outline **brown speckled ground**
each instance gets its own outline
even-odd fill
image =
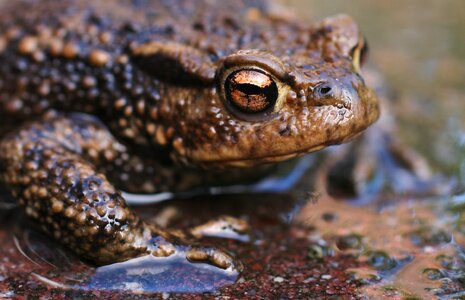
[[[252,228],[261,228],[253,231],[254,243],[245,243],[237,241],[224,242],[219,239],[210,238],[209,243],[220,243],[239,257],[246,267],[235,285],[223,287],[219,291],[203,295],[212,297],[220,295],[240,298],[249,297],[286,299],[345,295],[348,298],[356,298],[357,283],[344,270],[351,268],[361,265],[354,258],[346,255],[335,255],[329,251],[326,255],[314,254],[315,249],[325,249],[307,240],[310,230],[296,226],[288,226],[282,223],[283,218],[278,212],[285,211],[290,207],[282,207],[286,200],[276,196],[265,195],[261,196],[255,195],[256,201],[246,201],[252,196],[242,196],[240,200],[235,196],[225,196],[214,203],[197,198],[195,202],[178,201],[163,205],[178,209],[178,221],[173,223],[186,228],[191,224],[201,224],[215,211],[220,214],[228,211],[233,214],[250,215]],[[11,232],[18,234],[20,240],[22,230],[27,230],[26,227],[0,231],[0,241],[3,246],[0,251],[3,262],[1,272],[0,290],[3,296],[31,297],[40,296],[86,299],[96,297],[107,297],[123,299],[128,296],[128,292],[70,291],[64,291],[59,288],[45,285],[31,276],[31,273],[46,274],[50,279],[53,275],[50,266],[42,262],[39,266],[27,260],[16,248]],[[89,274],[89,270],[70,254],[65,255],[71,259],[71,269],[61,270],[63,275],[69,272]],[[2,224],[9,223],[14,227],[13,210],[2,215]],[[175,294],[170,294],[174,298],[196,299],[200,296],[193,294]],[[151,215],[152,211],[144,209],[143,215]],[[141,298],[156,296],[155,294],[144,294]],[[28,241],[34,244],[34,238]],[[189,214],[193,218],[186,218]]]

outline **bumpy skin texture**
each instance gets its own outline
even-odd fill
[[[101,163],[124,159],[125,147],[114,140],[113,136],[104,127],[81,115],[70,115],[66,117],[50,113],[39,122],[34,122],[24,127],[20,131],[5,138],[0,145],[1,159],[7,164],[3,171],[5,180],[13,190],[13,194],[19,199],[19,204],[24,207],[27,215],[40,223],[43,230],[83,257],[101,264],[117,262],[146,254],[158,256],[168,256],[176,252],[176,247],[166,240],[175,241],[183,236],[174,235],[143,222],[126,205],[121,195],[108,181],[104,175],[95,171]],[[215,249],[191,247],[182,247],[186,252],[187,258],[193,261],[206,261],[223,268],[233,267],[231,257]]]
[[[379,114],[377,100],[359,73],[360,55],[363,41],[355,23],[347,16],[338,16],[310,26],[287,14],[277,14],[262,1],[154,1],[132,0],[90,1],[22,0],[3,5],[0,23],[0,118],[5,121],[0,134],[12,131],[1,143],[0,164],[3,179],[20,201],[27,214],[40,222],[45,230],[84,257],[101,264],[124,260],[147,253],[166,257],[181,248],[171,245],[178,237],[142,222],[127,207],[119,192],[109,181],[126,190],[148,192],[187,189],[205,182],[202,178],[180,176],[179,167],[221,169],[250,167],[283,160],[349,140],[375,121]],[[239,112],[231,103],[225,83],[233,72],[256,70],[276,86],[277,96],[269,110],[256,113]],[[186,247],[189,259],[209,262],[224,268],[232,265],[231,257],[215,249]],[[131,183],[129,179],[138,173],[141,182]],[[15,132],[15,126],[38,119]],[[51,109],[60,112],[46,114]]]

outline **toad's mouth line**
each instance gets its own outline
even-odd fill
[[[311,147],[301,149],[287,153],[279,154],[275,155],[244,158],[205,161],[201,162],[204,166],[215,165],[222,165],[226,167],[236,167],[243,168],[265,164],[284,161],[293,158],[316,152],[323,149],[331,146],[338,145],[345,143],[352,140],[360,135],[364,131],[362,130],[342,139],[339,139],[323,144],[316,145]]]
[[[242,167],[242,168],[250,166],[255,166],[269,163],[278,162],[284,161],[293,158],[301,156],[318,151],[325,148],[330,145],[319,145],[314,147],[296,151],[288,153],[269,156],[256,157],[224,160],[218,160],[203,162],[203,164],[207,165],[220,165],[234,167]]]

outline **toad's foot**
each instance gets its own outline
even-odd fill
[[[323,189],[332,196],[339,198],[349,198],[365,202],[382,195],[411,195],[422,196],[444,194],[451,190],[451,184],[441,176],[434,176],[424,158],[415,152],[400,145],[390,132],[385,130],[380,126],[376,125],[371,128],[361,137],[352,144],[342,146],[337,150],[330,154],[325,165],[326,170],[325,181]]]
[[[99,172],[102,163],[110,163],[125,154],[125,147],[114,140],[113,136],[101,125],[88,119],[74,116],[49,115],[39,122],[32,123],[4,139],[0,144],[0,167],[3,180],[24,209],[27,215],[38,222],[44,231],[82,257],[100,265],[114,263],[149,254],[159,257],[171,256],[176,253],[184,253],[189,261],[210,263],[220,268],[239,270],[231,256],[220,250],[211,247],[189,246],[181,235],[144,222],[128,207],[120,192],[107,180],[106,176]]]

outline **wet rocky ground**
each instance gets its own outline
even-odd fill
[[[417,0],[408,2],[397,0],[348,2],[343,0],[327,1],[297,1],[283,1],[298,8],[306,18],[316,19],[344,11],[356,18],[370,42],[370,58],[373,65],[385,76],[393,111],[397,116],[397,137],[402,143],[427,158],[437,176],[430,184],[447,185],[438,196],[428,193],[411,195],[400,190],[380,193],[365,201],[337,199],[319,191],[319,180],[325,178],[321,166],[308,169],[292,190],[286,192],[233,194],[218,196],[204,196],[168,201],[154,205],[136,208],[144,218],[162,225],[188,229],[210,222],[204,229],[204,242],[221,246],[235,255],[244,264],[244,271],[239,274],[218,271],[205,265],[191,265],[178,256],[167,262],[152,260],[136,260],[125,264],[98,268],[80,260],[35,230],[35,225],[25,221],[6,192],[0,192],[0,298],[61,298],[90,299],[99,297],[116,299],[179,298],[193,299],[206,298],[277,298],[378,299],[383,296],[392,299],[463,299],[465,295],[465,130],[465,41],[462,36],[465,28],[465,2],[458,0],[432,1]],[[230,222],[210,223],[221,216],[232,216],[248,225],[238,231],[230,227]]]
[[[55,296],[85,298],[97,296],[124,298],[134,291],[142,298],[156,295],[145,291],[160,288],[158,280],[163,282],[161,289],[166,291],[158,296],[192,299],[199,298],[197,294],[175,293],[179,291],[206,290],[203,296],[231,296],[235,298],[253,297],[264,298],[286,298],[334,295],[355,296],[360,285],[345,269],[363,266],[353,256],[335,252],[318,240],[309,241],[308,237],[312,231],[304,227],[287,225],[284,221],[285,216],[277,212],[288,210],[283,205],[288,199],[273,195],[254,195],[254,201],[250,202],[246,196],[224,196],[215,203],[198,199],[193,202],[179,204],[175,202],[162,205],[162,211],[170,210],[175,212],[177,221],[171,224],[186,228],[209,220],[213,214],[220,213],[250,218],[250,227],[261,229],[249,232],[252,241],[244,241],[209,238],[207,242],[221,245],[237,255],[244,265],[244,271],[236,278],[219,278],[212,274],[197,274],[200,278],[184,278],[183,272],[188,272],[186,265],[181,264],[178,271],[174,270],[164,273],[163,278],[144,272],[143,267],[139,269],[145,279],[138,278],[132,279],[127,276],[128,266],[124,267],[122,272],[112,271],[109,276],[100,276],[91,268],[81,263],[69,253],[64,252],[50,241],[26,228],[19,229],[3,230],[0,239],[4,245],[0,251],[3,261],[1,273],[3,277],[0,286],[3,292],[2,296]],[[112,282],[120,283],[124,281],[133,283],[125,286],[126,291],[116,291],[122,286],[113,286]],[[151,215],[152,211],[147,211],[144,207],[144,215]],[[144,287],[143,280],[153,280]],[[15,219],[10,224],[14,227]]]

